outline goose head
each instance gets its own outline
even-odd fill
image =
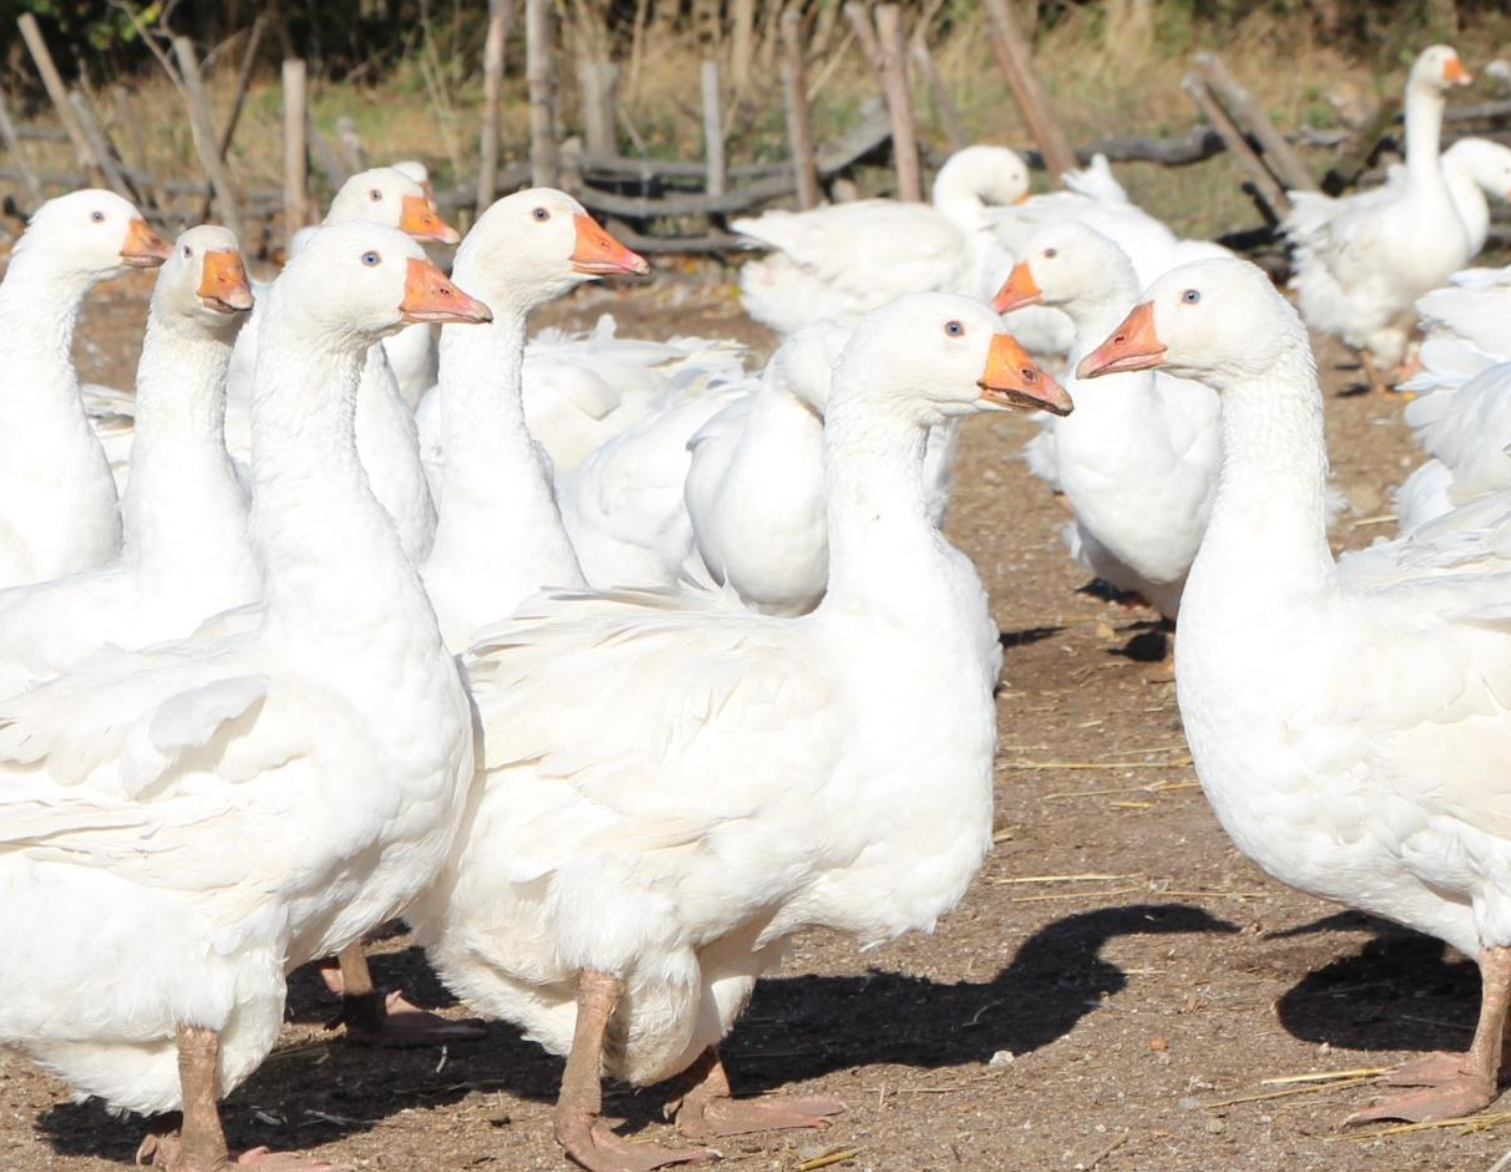
[[[228,229],[213,225],[203,225],[186,230],[174,243],[171,254],[159,272],[153,298],[153,312],[161,318],[189,323],[214,333],[236,332],[254,303],[236,236]]]
[[[1086,356],[1077,367],[1077,378],[1161,367],[1178,376],[1204,382],[1218,390],[1265,376],[1280,356],[1309,351],[1309,342],[1300,318],[1262,270],[1249,262],[1235,258],[1201,260],[1173,269],[1159,278],[1146,291],[1141,302],[1099,347]]]
[[[977,209],[984,205],[1007,205],[1021,202],[1029,193],[1030,179],[1027,167],[1019,156],[1009,148],[989,145],[976,145],[957,151],[949,157],[939,171],[932,189],[932,199],[935,206],[943,210],[951,206],[966,206]]]
[[[419,241],[451,245],[460,241],[460,234],[443,220],[424,183],[394,167],[377,167],[355,174],[345,182],[333,200],[324,223],[328,225],[356,221],[377,223],[400,230]]]
[[[1431,91],[1441,93],[1453,88],[1472,84],[1473,77],[1463,64],[1456,50],[1448,45],[1432,45],[1421,53],[1414,64],[1409,78],[1408,89]]]
[[[480,216],[458,251],[454,270],[491,301],[508,304],[523,312],[558,298],[582,283],[613,275],[643,276],[650,270],[646,260],[623,245],[596,222],[575,198],[548,187],[524,190],[497,201]]]
[[[377,224],[354,222],[322,227],[284,269],[272,288],[282,311],[280,327],[312,332],[334,340],[341,350],[361,352],[407,325],[422,322],[439,324],[489,322],[492,316],[489,307],[460,290],[425,254],[420,244],[403,232]]]
[[[133,204],[110,191],[86,188],[45,202],[34,214],[13,255],[13,259],[34,258],[54,272],[92,285],[124,274],[129,268],[150,268],[162,265],[169,255],[169,245],[151,229]]]
[[[1464,138],[1453,143],[1443,154],[1443,164],[1446,170],[1466,175],[1485,192],[1503,201],[1511,201],[1511,147],[1484,138]]]
[[[1127,256],[1112,240],[1089,226],[1076,222],[1068,222],[1043,229],[1033,234],[1026,243],[1023,254],[993,301],[993,310],[1002,315],[1029,305],[1067,306],[1101,299],[1108,289],[1110,277],[1120,277],[1119,285],[1134,279],[1132,265]]]
[[[861,319],[841,356],[833,400],[862,398],[885,405],[920,426],[933,426],[948,418],[1017,407],[1047,410],[1057,415],[1068,415],[1073,405],[1067,393],[1007,334],[1001,332],[999,319],[989,308],[972,299],[951,294],[921,293],[902,296]]]

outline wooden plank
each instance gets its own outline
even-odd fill
[[[1032,44],[1020,28],[1010,0],[983,0],[992,28],[989,43],[1008,81],[1016,102],[1033,137],[1041,149],[1047,168],[1058,184],[1060,175],[1078,166],[1076,156],[1063,129],[1055,118],[1033,62]]]
[[[508,26],[512,20],[513,0],[490,0],[488,29],[484,49],[484,98],[480,134],[480,156],[477,192],[477,213],[481,215],[496,199],[500,128],[500,106]]]
[[[807,95],[806,74],[803,56],[799,12],[789,9],[781,16],[780,33],[783,47],[782,62],[782,77],[786,104],[789,145],[796,179],[797,201],[801,209],[815,208],[820,200]]]
[[[61,124],[73,145],[80,165],[89,166],[92,156],[90,145],[69,101],[66,88],[34,17],[29,11],[18,18],[17,24]]]
[[[1218,55],[1209,51],[1200,51],[1195,56],[1196,65],[1212,92],[1219,96],[1234,120],[1258,141],[1264,152],[1266,162],[1280,182],[1289,190],[1320,191],[1320,186],[1296,151],[1275,126],[1257,100],[1234,78]]]
[[[920,29],[912,41],[913,60],[929,89],[934,112],[953,152],[958,151],[972,144],[958,108],[951,97],[933,59],[932,54]]]
[[[1204,78],[1192,72],[1184,78],[1182,85],[1197,107],[1213,126],[1255,188],[1271,222],[1276,224],[1290,210],[1291,204],[1284,190],[1245,139],[1241,131],[1218,101],[1214,98]]]
[[[531,139],[530,157],[533,185],[551,187],[558,185],[560,165],[558,145],[555,136],[553,111],[554,65],[551,0],[526,0],[526,27],[527,83],[529,99]]]
[[[727,189],[727,175],[720,89],[720,72],[717,60],[704,60],[700,70],[702,115],[706,174],[705,189],[710,196],[724,195]]]
[[[34,212],[45,200],[43,189],[21,145],[20,139],[9,112],[9,107],[4,91],[0,89],[0,139],[4,142],[14,167],[26,189],[30,202],[27,212]]]
[[[328,184],[332,190],[337,190],[349,179],[349,174],[329,140],[319,127],[312,112],[307,107],[306,134],[309,145],[309,156],[325,177]]]
[[[368,155],[354,121],[350,116],[343,115],[338,118],[336,124],[336,138],[340,148],[344,165],[351,174],[369,169]]]
[[[307,68],[304,60],[292,58],[282,62],[284,182],[285,244],[291,245],[295,233],[306,224],[308,217]]]
[[[87,98],[79,89],[69,91],[68,100],[88,144],[95,166],[104,177],[107,186],[114,192],[124,198],[136,202],[137,195],[129,186]]]
[[[877,8],[875,16],[881,51],[882,82],[891,121],[894,159],[898,180],[899,199],[910,202],[922,202],[923,193],[916,124],[907,72],[907,57],[901,7],[894,3],[885,3]]]
[[[189,109],[191,137],[202,167],[212,186],[221,222],[240,238],[243,232],[238,203],[229,172],[219,153],[219,142],[194,47],[187,37],[174,36],[171,43],[181,76]]]

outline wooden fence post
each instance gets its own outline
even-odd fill
[[[1285,192],[1244,138],[1243,133],[1211,93],[1205,80],[1194,72],[1184,78],[1182,85],[1197,107],[1219,135],[1241,169],[1250,178],[1271,222],[1276,223],[1290,210],[1291,204]]]
[[[725,195],[727,183],[725,148],[720,100],[720,72],[717,60],[704,60],[701,65],[701,91],[706,173],[706,191],[710,196]]]
[[[555,135],[553,112],[553,90],[554,62],[550,0],[526,0],[527,77],[530,111],[531,145],[530,155],[532,184],[536,186],[556,186],[559,181],[559,153]]]
[[[610,62],[583,58],[579,64],[579,79],[582,103],[584,148],[589,154],[612,155],[617,153],[617,143],[615,131],[615,90],[618,68]]]
[[[236,196],[229,173],[219,153],[219,137],[216,132],[193,44],[185,36],[174,36],[171,42],[181,75],[189,108],[191,136],[197,155],[209,181],[219,208],[219,215],[224,225],[241,239],[243,230]]]
[[[904,201],[921,202],[923,197],[916,124],[907,74],[907,58],[901,8],[895,2],[878,6],[875,16],[882,61],[882,82],[892,126],[894,160],[898,178],[899,198]]]
[[[499,119],[506,40],[514,0],[490,0],[488,29],[484,49],[484,100],[482,118],[477,196],[477,214],[481,214],[494,202],[497,192],[497,177],[499,157]]]
[[[737,102],[749,89],[755,46],[755,0],[734,0],[733,26],[730,49],[730,60],[734,98]]]
[[[9,113],[9,108],[3,91],[0,91],[0,135],[28,192],[31,202],[28,212],[34,212],[45,200],[42,187],[21,146],[20,139]]]
[[[307,116],[307,67],[303,59],[284,59],[282,66],[284,164],[284,203],[286,246],[291,246],[295,233],[304,226],[308,217],[307,181],[308,177]]]
[[[915,33],[912,43],[913,58],[929,88],[934,111],[953,151],[958,151],[970,145],[971,141],[958,108],[953,101],[936,65],[920,27]]]
[[[1212,91],[1219,95],[1234,119],[1245,127],[1261,145],[1270,168],[1286,189],[1319,192],[1320,186],[1296,151],[1278,130],[1260,105],[1232,75],[1217,55],[1206,50],[1195,54],[1197,68]]]
[[[796,10],[790,9],[781,16],[780,31],[783,48],[782,63],[782,77],[786,99],[788,135],[796,181],[798,205],[804,210],[816,207],[819,201],[818,182],[807,97],[806,77],[801,39],[800,16]]]
[[[847,0],[843,7],[843,14],[855,35],[857,41],[873,73],[880,75],[882,71],[882,52],[869,9],[859,0]]]
[[[90,154],[109,188],[121,197],[135,202],[138,197],[128,184],[121,169],[118,165],[103,131],[85,94],[77,88],[68,92],[69,103],[90,148]]]
[[[66,89],[33,15],[28,12],[19,17],[17,23],[42,80],[47,93],[63,127],[74,147],[80,166],[89,167],[92,157],[90,145],[69,102]]]
[[[1020,27],[1011,6],[1013,0],[983,0],[995,35],[989,36],[990,45],[1008,81],[1020,110],[1044,157],[1046,167],[1057,184],[1062,174],[1077,167],[1077,158],[1062,127],[1054,117],[1033,63],[1031,43]]]

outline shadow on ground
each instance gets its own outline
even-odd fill
[[[1083,1017],[1128,986],[1127,974],[1098,955],[1108,940],[1125,935],[1235,932],[1239,929],[1197,908],[1173,903],[1102,908],[1057,920],[1026,940],[1009,966],[987,982],[942,983],[921,977],[873,970],[861,976],[806,976],[763,982],[724,1051],[741,1093],[760,1093],[842,1069],[894,1063],[928,1070],[986,1063],[997,1049],[1027,1054],[1068,1034]],[[506,1026],[494,1024],[489,1040],[440,1054],[436,1051],[373,1051],[336,1042],[289,1048],[276,1054],[226,1103],[225,1120],[233,1149],[263,1144],[294,1152],[375,1126],[391,1114],[498,1092],[524,1100],[554,1101],[562,1064]],[[129,1161],[143,1129],[138,1123],[111,1119],[98,1103],[56,1105],[40,1117],[37,1127],[59,1153]],[[375,978],[385,989],[402,985],[430,1007],[452,1003],[429,972],[419,949],[372,957]],[[324,1021],[335,1006],[312,969],[296,973],[290,984],[291,1017],[298,1022]],[[659,1119],[667,1088],[610,1092],[610,1110],[636,1130]]]

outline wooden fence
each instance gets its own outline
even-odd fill
[[[805,46],[795,10],[780,20],[780,65],[790,158],[780,163],[729,165],[725,142],[724,81],[718,61],[704,60],[699,74],[703,159],[627,158],[616,149],[618,67],[610,61],[581,59],[575,72],[583,122],[579,134],[559,139],[559,50],[551,0],[522,0],[530,134],[527,160],[501,166],[499,118],[506,42],[516,22],[515,0],[491,0],[484,54],[484,100],[479,119],[479,169],[476,180],[437,193],[442,208],[465,215],[526,184],[562,186],[614,226],[630,246],[653,252],[717,252],[741,247],[725,228],[727,219],[781,201],[810,208],[860,163],[891,163],[899,199],[924,199],[923,166],[941,159],[921,144],[911,95],[916,71],[952,149],[966,144],[963,122],[936,70],[923,26],[908,35],[902,8],[890,2],[872,8],[853,0],[842,8],[853,39],[874,72],[878,94],[853,130],[831,143],[813,142]],[[311,163],[331,190],[367,164],[365,147],[346,119],[327,137],[310,117],[305,62],[285,59],[281,73],[285,180],[281,191],[245,191],[227,161],[253,74],[264,27],[261,18],[251,27],[242,50],[228,119],[217,128],[205,92],[200,59],[186,37],[161,38],[138,28],[184,102],[201,180],[157,178],[127,165],[87,89],[66,87],[31,14],[18,19],[19,30],[61,128],[20,126],[0,91],[0,140],[7,155],[0,176],[17,189],[6,201],[13,211],[28,213],[50,193],[100,183],[137,202],[150,217],[173,229],[214,216],[248,241],[270,245],[315,219],[310,192]],[[1049,106],[1012,0],[985,0],[988,40],[1036,144],[1027,159],[1056,175],[1099,152],[1116,162],[1137,161],[1178,168],[1230,152],[1269,226],[1289,210],[1288,190],[1343,189],[1365,174],[1382,139],[1391,135],[1399,111],[1387,106],[1361,131],[1310,135],[1298,145],[1347,148],[1322,184],[1257,103],[1213,53],[1198,53],[1183,84],[1202,120],[1182,136],[1114,139],[1072,146]],[[1452,128],[1498,133],[1511,117],[1511,99],[1450,109]],[[80,169],[63,173],[40,172],[28,161],[27,138],[71,142]],[[736,53],[734,93],[747,86]]]

